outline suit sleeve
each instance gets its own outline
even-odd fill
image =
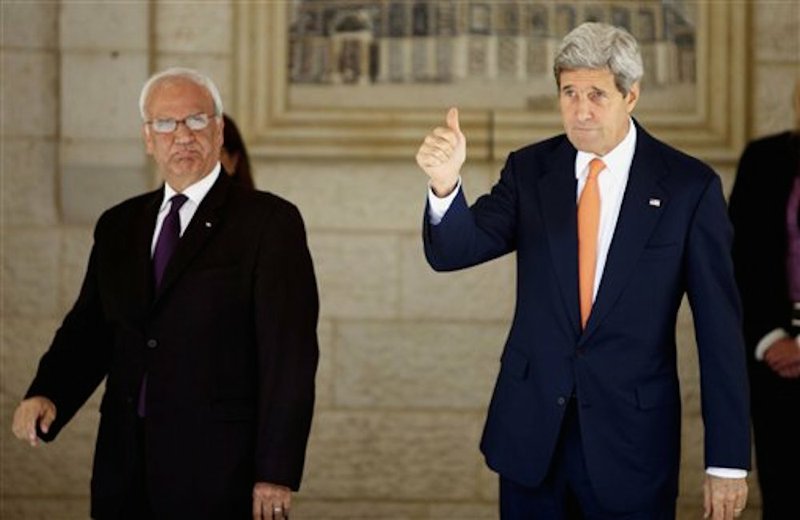
[[[504,167],[499,181],[492,189],[490,193],[479,198],[472,207],[468,207],[463,192],[463,185],[439,224],[433,225],[429,223],[427,204],[423,223],[423,240],[426,257],[431,267],[438,271],[450,271],[470,267],[496,258],[514,250],[516,246],[517,192],[515,166],[515,156],[511,153]]]
[[[687,291],[693,314],[700,366],[702,409],[705,428],[705,466],[750,469],[749,400],[744,343],[741,331],[741,311],[739,297],[734,279],[731,253],[732,229],[727,217],[725,203],[719,179],[716,175],[712,175],[696,208],[687,243]]]
[[[257,340],[258,386],[258,413],[255,470],[255,481],[284,485],[294,490],[299,489],[303,468],[307,441],[310,429],[315,397],[315,376],[318,360],[317,325],[319,305],[315,276],[301,216],[295,207],[287,205],[276,211],[262,236],[254,291]]]
[[[785,278],[777,273],[784,268],[781,261],[785,253],[779,248],[784,242],[782,221],[774,221],[769,218],[773,210],[764,206],[771,203],[781,203],[764,191],[764,187],[769,181],[764,171],[764,164],[771,165],[770,151],[761,144],[749,145],[740,160],[729,206],[729,214],[735,230],[733,245],[733,257],[737,283],[741,294],[744,311],[744,330],[751,357],[757,344],[765,335],[778,328],[787,327]]]
[[[91,253],[86,274],[78,298],[56,333],[51,345],[40,361],[36,375],[24,397],[43,396],[49,398],[56,406],[56,419],[46,435],[39,430],[39,436],[47,442],[53,439],[91,395],[106,375],[109,369],[113,335],[102,310],[97,281],[99,248],[96,241]]]

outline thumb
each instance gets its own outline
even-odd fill
[[[56,417],[56,410],[52,407],[49,406],[45,408],[44,412],[40,421],[40,428],[43,433],[47,433],[51,425]]]
[[[461,133],[459,122],[458,110],[455,106],[449,109],[446,118],[446,122],[448,127],[458,133]]]

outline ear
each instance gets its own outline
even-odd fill
[[[147,155],[153,155],[154,151],[154,141],[151,128],[146,124],[142,124],[142,133],[145,144],[146,150]]]
[[[632,112],[638,101],[640,92],[640,84],[637,80],[631,87],[625,99],[627,113],[629,114]]]
[[[218,135],[217,134],[218,147],[220,151],[223,146],[224,142],[224,119],[222,115],[214,117],[216,122]]]

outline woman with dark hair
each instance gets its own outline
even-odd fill
[[[254,182],[252,177],[249,159],[243,140],[235,123],[227,114],[223,114],[224,126],[223,131],[224,141],[221,153],[220,160],[223,168],[232,179],[234,181],[244,186],[254,189]]]

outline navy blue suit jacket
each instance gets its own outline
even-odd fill
[[[565,410],[566,398],[576,396],[588,474],[599,498],[609,509],[634,510],[677,496],[681,427],[681,402],[676,361],[675,323],[683,295],[687,294],[693,311],[701,372],[706,465],[750,469],[750,453],[747,380],[739,301],[730,258],[732,233],[718,176],[706,165],[663,144],[638,127],[637,144],[620,213],[596,300],[585,331],[581,331],[579,315],[575,159],[577,152],[564,134],[511,153],[496,186],[469,208],[460,192],[440,223],[434,226],[425,218],[423,233],[426,256],[433,269],[445,271],[465,268],[515,251],[517,255],[517,300],[513,323],[504,350],[481,444],[488,465],[507,478],[531,487],[540,484],[547,474]]]

